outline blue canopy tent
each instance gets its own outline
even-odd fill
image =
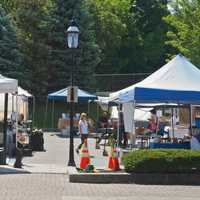
[[[68,89],[69,88],[65,88],[63,89],[62,89],[53,93],[49,94],[48,93],[48,98],[49,100],[62,101],[67,101]],[[86,103],[90,100],[96,100],[97,98],[97,96],[89,93],[86,91],[79,89],[78,90],[78,102],[85,103]]]
[[[158,70],[142,81],[122,90],[117,92],[112,95],[121,102],[120,103],[128,105],[129,104],[132,108],[134,113],[135,107],[139,104],[146,104],[159,103],[170,104],[174,103],[178,105],[182,104],[187,105],[190,109],[190,128],[192,132],[192,128],[191,105],[200,104],[200,70],[196,67],[183,56],[179,54],[166,64]],[[135,125],[134,124],[134,118],[132,124],[133,122],[132,129],[134,134]]]
[[[182,55],[178,55],[161,68],[142,81],[132,86],[121,91],[119,95],[119,101],[123,103],[127,102],[144,103],[166,103],[189,104],[200,104],[200,70],[191,63]]]
[[[55,101],[62,101],[67,103],[68,88],[63,88],[65,89],[62,89],[58,91],[48,94],[47,98],[46,109],[44,122],[44,126],[47,118],[48,105],[48,101],[51,100],[52,102],[52,127],[53,125],[54,119]],[[96,100],[97,98],[97,96],[89,93],[89,92],[79,89],[78,90],[78,102],[81,103],[88,103],[88,101],[92,100]]]

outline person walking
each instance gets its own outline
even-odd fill
[[[86,141],[88,137],[88,131],[89,133],[88,128],[88,124],[87,117],[86,113],[81,113],[80,119],[78,125],[79,131],[81,138],[81,144],[77,147],[76,152],[79,153],[79,151],[84,143],[85,139]]]

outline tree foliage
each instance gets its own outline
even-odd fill
[[[102,51],[102,61],[95,72],[102,73],[109,72],[113,73],[115,72],[119,73],[144,72],[152,72],[152,70],[160,66],[164,63],[166,53],[168,49],[165,44],[166,34],[168,28],[167,24],[163,21],[163,17],[168,15],[167,0],[125,0],[95,0],[97,1],[89,0],[91,13],[93,13],[96,27],[97,41]]]
[[[75,84],[84,89],[91,89],[95,82],[92,73],[123,73],[146,72],[152,72],[164,64],[169,55],[173,55],[178,52],[182,53],[192,60],[193,63],[200,66],[200,38],[199,34],[200,30],[200,0],[187,0],[171,1],[169,10],[169,1],[165,0],[53,0],[0,0],[2,7],[0,10],[0,69],[2,73],[8,76],[18,78],[24,87],[32,91],[35,95],[43,96],[52,91],[66,87],[70,84],[70,75],[72,68],[74,68],[75,80]],[[80,30],[80,35],[79,48],[74,51],[67,48],[66,36],[66,32],[69,22],[73,16],[76,20]]]
[[[96,70],[97,73],[113,73],[118,71],[119,64],[117,64],[119,61],[118,53],[124,41],[122,40],[127,36],[128,32],[127,21],[129,17],[130,0],[89,0],[88,3],[89,7],[94,19],[96,36],[97,38],[97,42],[100,47],[101,51],[101,56],[102,62],[98,66]]]
[[[0,3],[5,11],[8,13],[10,13],[14,11],[17,5],[16,4],[16,0],[0,0]]]
[[[50,48],[49,71],[49,90],[55,90],[56,88],[60,88],[67,87],[70,83],[70,74],[72,69],[74,70],[75,78],[75,82],[79,87],[86,88],[91,88],[92,77],[91,75],[99,61],[99,49],[97,43],[96,45],[95,33],[93,30],[93,25],[92,20],[90,14],[87,10],[86,6],[85,1],[81,0],[76,1],[68,0],[53,0],[53,4],[52,8],[50,12],[51,17],[49,21],[49,27],[48,44]],[[67,49],[67,38],[66,31],[70,21],[74,17],[76,21],[80,30],[79,43],[79,48],[74,50]]]
[[[22,73],[23,69],[21,63],[22,65],[22,56],[19,50],[19,47],[17,42],[16,31],[12,22],[11,21],[10,17],[6,14],[5,10],[0,6],[0,73],[3,75],[14,78],[22,79]]]
[[[15,12],[14,16],[18,30],[18,37],[21,45],[21,49],[24,55],[24,62],[25,70],[24,72],[26,81],[25,83],[27,88],[36,95],[42,95],[46,94],[47,90],[47,75],[48,69],[47,65],[48,53],[48,47],[46,44],[46,38],[48,31],[46,24],[46,19],[47,21],[48,15],[47,6],[48,0],[28,0],[30,1],[22,0],[16,0],[17,8]]]
[[[178,49],[179,52],[183,54],[187,57],[190,58],[193,63],[200,67],[200,13],[200,1],[198,0],[180,0],[173,3],[172,8],[172,14],[166,17],[165,20],[171,25],[172,29],[168,33],[168,39],[169,39],[167,43],[174,47],[174,48]]]
[[[166,35],[168,28],[167,24],[163,21],[163,17],[169,14],[167,6],[167,0],[147,0],[149,1],[141,0],[131,0],[131,11],[132,19],[131,17],[130,27],[129,38],[132,44],[133,52],[133,57],[129,53],[130,60],[127,66],[128,71],[133,70],[137,72],[151,72],[162,65],[165,61],[166,54],[168,50],[167,46],[165,45]],[[130,47],[127,46],[129,52]]]

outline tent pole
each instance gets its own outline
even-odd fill
[[[136,103],[134,99],[133,104],[133,114],[132,129],[133,131],[131,135],[131,148],[133,148],[135,146],[136,138],[135,121],[135,111]]]
[[[15,101],[16,105],[16,123],[15,121],[16,125],[16,135],[15,133],[16,136],[16,140],[15,138],[16,144],[15,143],[16,147],[17,149],[18,147],[17,142],[18,138],[18,134],[17,136],[18,132],[18,119],[19,115],[18,110],[18,94],[16,94],[16,103]]]
[[[88,116],[89,118],[90,110],[90,100],[88,100]]]
[[[47,121],[47,117],[48,107],[48,96],[46,100],[45,113],[43,125],[43,128],[47,128],[45,126]]]
[[[192,125],[192,105],[190,103],[189,108],[189,113],[190,121],[189,124],[190,122],[189,128],[191,136],[193,134]]]
[[[52,106],[52,128],[54,128],[54,107],[55,101],[53,99]]]
[[[14,95],[12,93],[12,114],[14,111]]]
[[[174,130],[174,108],[171,109],[172,125],[172,137],[174,138],[175,137]]]
[[[119,102],[118,104],[118,120],[117,133],[117,147],[119,147],[119,137],[120,131],[119,133],[120,129],[120,110],[121,112],[120,106],[121,106]]]
[[[27,97],[26,108],[26,110],[27,120],[31,119],[29,117],[29,98]]]
[[[97,123],[99,119],[99,107],[97,102]]]
[[[8,106],[8,93],[5,93],[4,102],[4,118],[3,133],[3,140],[4,154],[2,162],[2,164],[6,164],[7,144],[6,145],[7,141],[7,122]]]
[[[35,97],[33,97],[33,109],[32,120],[32,124],[34,127],[35,123],[35,116],[36,102]]]
[[[25,114],[24,116],[25,110],[24,105],[24,101],[21,99],[23,106],[23,111],[24,119],[27,120]]]

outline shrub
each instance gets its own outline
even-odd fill
[[[123,156],[122,161],[126,171],[132,173],[134,172],[139,173],[185,173],[200,172],[200,151],[189,150],[163,149],[156,150],[158,149],[154,150],[139,150],[131,152],[126,155]]]

